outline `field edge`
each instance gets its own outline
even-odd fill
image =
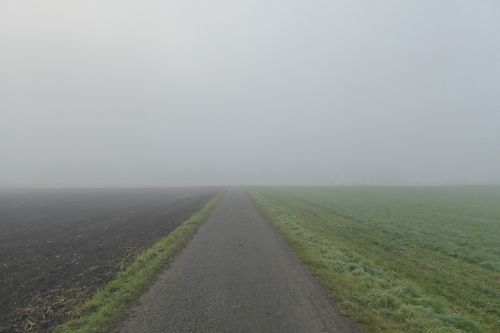
[[[79,308],[74,311],[71,320],[59,325],[54,329],[54,333],[91,333],[107,332],[116,325],[132,301],[136,300],[149,286],[158,273],[166,266],[176,252],[183,248],[194,235],[202,224],[208,219],[220,200],[224,191],[221,191],[210,199],[200,210],[183,222],[175,229],[148,249],[138,255],[133,262]]]

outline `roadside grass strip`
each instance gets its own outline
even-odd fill
[[[183,247],[196,232],[199,226],[208,219],[220,200],[222,193],[220,193],[208,201],[202,209],[194,214],[173,231],[156,243],[150,248],[137,256],[131,264],[114,279],[98,292],[75,312],[72,320],[58,326],[54,332],[59,333],[92,333],[107,332],[115,326],[130,302],[138,298],[149,286],[159,271],[164,268],[175,253]]]
[[[475,333],[483,332],[477,323],[455,312],[446,304],[426,293],[409,280],[402,280],[378,266],[363,256],[350,249],[336,243],[327,237],[317,229],[309,229],[300,215],[287,205],[282,203],[266,193],[253,189],[249,192],[258,208],[273,226],[282,234],[301,261],[307,265],[312,273],[316,277],[332,298],[340,303],[342,312],[357,322],[368,332],[462,333],[466,332]]]

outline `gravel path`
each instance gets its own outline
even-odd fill
[[[244,192],[237,189],[229,189],[208,221],[202,225],[197,234],[166,270],[159,277],[153,286],[140,299],[139,304],[132,311],[132,315],[123,324],[119,332],[309,332],[358,332],[355,326],[340,314],[333,303],[306,269],[293,254],[284,241],[260,215]]]

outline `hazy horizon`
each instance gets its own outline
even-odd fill
[[[394,184],[390,185],[386,184],[365,184],[361,185],[345,184],[302,184],[298,185],[290,184],[214,184],[192,185],[149,185],[144,186],[138,185],[99,185],[95,186],[89,185],[82,185],[78,186],[70,185],[60,185],[38,186],[34,185],[28,186],[0,186],[0,192],[17,191],[26,191],[53,190],[57,191],[85,190],[151,190],[193,188],[191,189],[214,188],[226,189],[235,188],[316,188],[405,188],[411,188],[415,189],[422,188],[478,188],[484,189],[489,188],[496,188],[500,187],[500,183],[493,183],[483,184],[479,183],[461,184],[455,184]]]
[[[265,1],[126,1],[0,0],[0,188],[157,187],[251,185],[353,185],[425,186],[434,185],[500,185],[500,2],[492,0],[477,2],[461,0],[430,1],[364,0],[320,1],[316,2],[275,0]]]

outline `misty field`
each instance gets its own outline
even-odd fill
[[[498,332],[500,325],[500,186],[453,186],[421,188],[388,187],[288,188],[262,188],[249,190],[258,207],[269,220],[285,237],[300,259],[305,262],[326,289],[341,305],[342,310],[371,332]]]
[[[71,312],[124,270],[137,255],[174,230],[200,208],[219,191],[214,188],[167,188],[163,189],[102,189],[0,190],[0,332],[48,332],[56,325],[71,318]]]

